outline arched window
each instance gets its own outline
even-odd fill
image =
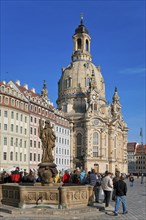
[[[87,39],[86,41],[86,51],[90,50],[89,49],[89,44]]]
[[[77,135],[77,145],[81,145],[82,143],[82,135],[83,134],[79,133]]]
[[[85,80],[85,86],[88,87],[89,87],[90,83],[90,78],[86,77]]]
[[[77,158],[81,157],[81,151],[82,139],[82,135],[83,134],[79,133],[77,135]]]
[[[81,49],[81,39],[79,37],[77,40],[77,49]]]
[[[66,112],[67,112],[67,104],[64,104],[62,108],[63,111]]]
[[[97,111],[97,105],[98,104],[94,103],[94,111]]]
[[[65,88],[67,88],[71,87],[72,78],[70,77],[68,77],[65,81]]]
[[[93,145],[98,145],[98,133],[96,132],[94,133],[93,134]]]
[[[93,157],[98,157],[99,151],[98,153],[99,149],[98,150],[99,147],[99,142],[98,138],[99,140],[98,133],[96,132],[94,133],[93,134]]]

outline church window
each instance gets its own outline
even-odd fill
[[[86,42],[86,51],[89,51],[89,44],[87,39]]]
[[[94,111],[97,111],[97,104],[94,103]]]
[[[93,134],[93,145],[98,145],[98,133],[96,132],[94,133]]]
[[[79,37],[77,40],[77,50],[80,49],[81,49],[81,39]]]
[[[88,87],[89,87],[90,83],[90,78],[85,78],[85,86]]]
[[[81,146],[77,146],[77,158],[81,157]]]
[[[67,104],[64,104],[63,107],[62,111],[63,109],[63,112],[67,112]]]
[[[99,145],[98,147],[99,143],[98,138],[98,134],[99,133],[95,132],[93,134],[93,157],[98,157],[98,149]]]
[[[66,79],[65,82],[65,88],[67,88],[71,87],[71,79],[72,81],[71,77],[70,77]]]
[[[81,145],[82,143],[82,135],[83,134],[79,133],[77,135],[77,145]]]

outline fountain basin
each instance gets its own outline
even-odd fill
[[[56,208],[63,209],[76,208],[82,207],[93,204],[93,187],[89,185],[70,185],[68,184],[64,186],[60,184],[42,185],[38,183],[34,184],[15,184],[10,183],[8,184],[2,184],[1,189],[2,190],[1,201],[2,204],[21,208],[29,208],[27,207],[34,208],[42,208],[40,207],[47,208]]]

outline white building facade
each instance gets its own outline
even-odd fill
[[[41,117],[43,122],[47,119],[49,119],[57,137],[56,141],[56,145],[54,151],[54,162],[57,162],[57,170],[63,170],[70,169],[70,126],[68,120],[64,117],[64,113],[54,108],[50,102],[48,98],[48,92],[46,88],[46,84],[45,80],[44,83],[41,95],[35,93],[35,88],[29,90],[27,84],[21,87],[19,79],[16,82],[10,81],[8,83],[4,82],[0,82],[0,170],[11,170],[17,166],[19,166],[21,170],[37,169],[40,162],[41,162],[42,152],[41,140],[39,138],[38,131],[39,121]],[[59,141],[61,137],[61,142]]]

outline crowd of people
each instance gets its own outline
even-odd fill
[[[5,170],[1,173],[0,174],[0,183],[32,183],[39,182],[40,180],[37,174],[37,171],[35,170],[30,169],[29,172],[26,172],[26,170],[22,171],[19,167],[16,167],[15,170],[11,171],[5,171]]]
[[[102,174],[96,173],[94,169],[88,172],[85,172],[85,170],[81,170],[78,168],[73,171],[74,172],[70,172],[67,170],[63,171],[59,171],[57,175],[54,179],[54,183],[61,183],[65,185],[71,184],[82,185],[88,184],[92,186],[93,186],[93,197],[95,202],[100,203],[100,197],[101,193],[104,197],[104,200],[101,202],[105,203],[105,208],[108,208],[110,206],[110,202],[111,198],[115,202],[114,215],[118,215],[118,212],[119,208],[121,202],[122,204],[123,210],[123,214],[124,214],[128,213],[126,203],[127,184],[124,180],[125,178],[129,178],[130,186],[133,187],[134,181],[134,175],[130,174],[126,176],[125,174],[121,174],[120,171],[116,171],[114,175],[112,172],[106,171]],[[40,182],[40,179],[38,175],[36,170],[29,169],[31,170],[27,173],[24,169],[24,171],[20,170],[19,167],[16,167],[15,170],[10,173],[3,171],[0,176],[0,183],[31,183]]]

